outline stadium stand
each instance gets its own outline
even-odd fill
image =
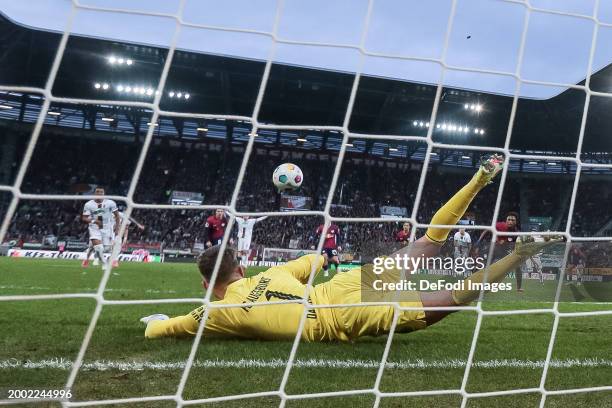
[[[98,136],[83,138],[55,133],[42,135],[22,190],[32,193],[78,193],[84,186],[103,185],[110,194],[126,195],[130,174],[141,145],[129,141],[105,140]],[[209,142],[171,145],[167,139],[158,138],[147,158],[136,197],[138,201],[146,203],[168,203],[170,192],[174,190],[203,192],[206,203],[224,205],[230,198],[233,180],[242,159],[242,151],[220,151],[221,145]],[[420,160],[390,159],[369,155],[373,162],[371,166],[362,166],[359,161],[368,154],[356,153],[343,164],[337,191],[333,198],[333,214],[342,217],[378,217],[382,206],[404,207],[411,209],[420,172]],[[8,239],[20,242],[43,242],[45,237],[52,236],[61,241],[73,240],[86,241],[86,231],[79,218],[82,203],[74,201],[32,201],[22,200],[9,228]],[[132,216],[147,227],[144,231],[134,230],[130,235],[130,243],[160,245],[164,248],[191,251],[195,243],[204,241],[203,224],[208,213],[187,209],[182,211],[136,210]],[[559,180],[559,176],[542,173],[533,178],[517,172],[510,175],[503,191],[501,213],[520,211],[527,207],[525,214],[552,218],[551,224],[564,224],[567,214],[558,212],[559,199],[571,189],[571,183],[551,183],[551,179]],[[265,221],[265,229],[255,229],[253,244],[260,247],[288,247],[292,239],[301,248],[310,248],[315,245],[314,231],[320,222],[316,217],[281,217]],[[259,148],[254,162],[248,168],[245,182],[241,191],[239,205],[242,210],[255,212],[279,209],[275,194],[267,194],[264,201],[261,192],[270,190],[269,176],[276,162],[272,149]],[[431,166],[418,217],[425,221],[469,176],[471,169],[438,163]],[[593,235],[608,215],[604,206],[595,205],[603,199],[597,186],[597,175],[585,177],[579,192],[582,205],[577,207],[574,217],[573,234]],[[346,250],[360,255],[364,248],[372,249],[393,243],[393,233],[400,228],[396,222],[346,224],[342,226]],[[326,155],[322,159],[314,155],[302,167],[314,187],[301,189],[299,195],[311,198],[314,209],[323,209],[335,160]],[[481,193],[472,205],[476,223],[490,223],[498,185]]]
[[[156,126],[134,199],[140,203],[167,204],[173,191],[201,192],[205,204],[223,205],[229,202],[251,128],[248,122],[161,116],[157,124],[150,124],[151,111],[140,108],[54,102],[48,115],[21,188],[24,193],[80,194],[102,184],[108,194],[125,195],[148,127]],[[425,143],[353,138],[344,158],[331,210],[333,217],[379,217],[383,206],[412,209],[425,153]],[[323,209],[343,136],[335,131],[276,131],[260,129],[238,199],[237,209],[251,212],[279,210],[279,198],[270,193],[269,177],[279,160],[299,162],[308,180],[298,195],[309,198],[309,209]],[[247,116],[252,112],[264,62],[181,51],[175,53],[168,84],[199,84],[187,104],[163,96],[160,109],[178,112],[204,112]],[[262,122],[295,124],[338,125],[342,121],[350,88],[350,74],[274,64],[260,116]],[[364,75],[357,93],[349,127],[355,133],[426,136],[428,118],[435,96],[435,86]],[[562,229],[566,223],[569,197],[576,168],[574,162],[512,160],[499,212],[519,211],[525,228],[530,217],[548,218],[553,229]],[[510,148],[513,152],[565,157],[575,153],[583,97],[576,90],[568,89],[547,100],[522,100],[518,104]],[[75,98],[101,98],[91,83],[110,68],[103,64],[91,69],[87,56],[127,50],[149,64],[147,70],[138,73],[138,80],[156,83],[167,49],[70,36],[53,91],[54,95]],[[85,231],[78,219],[81,203],[73,201],[21,201],[10,225],[7,240],[40,242],[49,234],[60,240],[85,240]],[[38,94],[0,91],[0,101],[7,109],[0,109],[0,181],[11,185],[44,99]],[[20,34],[13,48],[13,63],[0,68],[4,81],[24,86],[43,86],[60,36],[32,30],[0,17],[0,30]],[[477,100],[488,108],[477,120],[482,131],[477,142],[479,146],[503,147],[512,101],[512,97],[444,87],[437,120],[442,124],[468,119],[463,106]],[[190,251],[202,238],[203,211],[186,210],[178,212],[138,210],[132,215],[148,227],[130,234],[130,241]],[[434,148],[426,181],[417,219],[424,223],[478,165],[480,153]],[[598,183],[610,176],[606,169],[583,169],[571,233],[578,235],[601,234],[612,229],[612,219],[606,209]],[[255,245],[287,247],[291,238],[301,247],[312,247],[316,217],[298,217],[302,222],[289,222],[289,218],[268,219],[265,234],[255,229]],[[582,153],[585,162],[608,163],[612,160],[608,124],[587,120]],[[388,244],[399,224],[383,222],[347,225],[344,229],[346,247],[361,253],[363,238]],[[490,223],[498,185],[481,193],[471,207],[478,223]],[[609,73],[612,68],[608,65],[591,77],[591,89],[609,93]],[[588,118],[607,117],[606,98],[592,97]],[[456,143],[457,134],[435,130],[432,136],[437,143]],[[11,195],[1,194],[0,210],[5,210]],[[553,146],[548,138],[533,138],[534,134],[555,134]],[[126,71],[124,81],[136,80],[135,74]],[[131,100],[128,94],[113,94],[119,100]],[[291,234],[280,233],[290,227]]]

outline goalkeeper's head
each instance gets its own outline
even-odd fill
[[[208,289],[213,273],[216,261],[220,255],[221,261],[213,290],[216,297],[220,299],[224,297],[226,286],[244,277],[245,269],[239,262],[236,250],[226,247],[222,254],[220,250],[220,244],[209,248],[198,257],[198,267],[203,279],[203,284],[204,288]]]

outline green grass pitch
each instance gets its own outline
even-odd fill
[[[75,401],[123,398],[174,394],[192,343],[190,339],[145,340],[139,318],[152,313],[175,315],[188,313],[196,304],[107,305],[103,309],[72,391]],[[95,306],[95,300],[73,298],[56,300],[0,301],[0,398],[6,398],[6,389],[50,389],[63,387],[69,374],[70,363],[76,356]],[[383,393],[460,389],[477,317],[475,312],[462,311],[423,331],[394,336],[380,388]],[[467,392],[484,392],[538,387],[554,320],[552,314],[484,316],[474,360],[467,384]],[[278,390],[292,343],[205,339],[200,346],[183,395],[186,400]],[[354,343],[300,344],[285,390],[289,395],[373,388],[386,340],[381,337],[361,339]],[[612,385],[612,315],[567,317],[561,319],[545,387],[550,390]],[[101,268],[82,269],[77,261],[2,258],[0,262],[0,296],[66,293],[95,293],[102,276]],[[106,299],[122,300],[202,297],[200,281],[195,264],[124,264],[113,270],[104,295]],[[505,299],[486,301],[483,307],[498,309],[552,308],[552,303],[524,300],[538,291],[554,291],[554,281],[542,287],[537,281],[527,281],[525,294],[507,293]],[[548,397],[545,407],[612,407],[612,391],[601,391]],[[319,398],[287,401],[287,407],[370,407],[376,399],[371,393],[357,396]],[[448,407],[461,405],[461,397],[457,395],[420,397],[391,397],[382,399],[380,407]],[[527,393],[513,396],[471,398],[468,407],[539,407],[540,393]],[[258,407],[277,406],[280,401],[276,396],[205,404],[216,407]],[[611,310],[611,304],[562,303],[561,311]],[[169,401],[153,403],[137,403],[122,406],[168,407],[176,405]],[[36,406],[60,406],[55,403],[43,403]],[[255,273],[262,269],[250,268],[248,273]]]

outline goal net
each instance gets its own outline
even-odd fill
[[[262,262],[286,262],[291,260],[296,259],[304,255],[316,253],[316,251],[310,250],[295,249],[275,248],[264,248],[262,255]]]
[[[595,170],[607,171],[612,165],[585,160],[581,155],[589,106],[594,97],[609,99],[612,94],[593,90],[590,85],[598,48],[604,46],[598,40],[612,25],[600,19],[600,2],[596,0],[590,12],[539,7],[540,1],[498,1],[517,15],[516,63],[514,69],[501,69],[494,65],[476,62],[466,66],[454,64],[451,43],[459,29],[463,41],[472,41],[464,1],[450,0],[442,15],[445,29],[440,35],[440,50],[435,53],[422,52],[417,45],[403,49],[399,44],[410,41],[410,30],[394,35],[392,27],[381,30],[380,1],[359,2],[364,11],[358,28],[332,42],[324,36],[298,40],[282,36],[293,22],[284,20],[284,12],[296,2],[279,0],[270,19],[270,25],[236,26],[231,19],[220,19],[224,23],[194,22],[187,14],[192,1],[178,0],[176,10],[157,9],[153,6],[132,7],[132,3],[72,0],[68,18],[45,85],[29,87],[0,85],[1,92],[29,92],[42,95],[44,99],[13,183],[0,186],[0,192],[12,193],[0,229],[0,243],[4,242],[20,202],[24,200],[91,200],[94,195],[24,194],[22,186],[42,129],[56,102],[142,108],[151,112],[142,148],[126,194],[108,196],[126,203],[127,218],[135,211],[156,209],[185,211],[185,207],[177,204],[141,204],[135,198],[139,179],[160,122],[165,117],[235,120],[251,124],[243,157],[233,186],[229,204],[193,205],[188,210],[226,210],[231,217],[226,230],[231,230],[235,216],[251,215],[283,218],[288,215],[321,217],[327,227],[334,222],[381,223],[382,217],[337,217],[332,209],[334,195],[344,187],[339,181],[343,162],[356,139],[374,144],[382,140],[420,144],[424,146],[420,178],[414,186],[414,206],[397,220],[411,222],[413,239],[417,229],[429,227],[418,213],[426,188],[426,175],[432,164],[441,160],[439,151],[454,149],[474,157],[481,151],[503,154],[509,165],[513,160],[554,163],[573,169],[573,178],[565,228],[557,231],[520,233],[530,235],[560,234],[571,242],[611,241],[612,237],[574,236],[571,229],[581,174]],[[313,286],[314,274],[310,277],[304,297],[283,302],[304,304],[304,311],[288,356],[279,362],[283,369],[278,388],[270,391],[197,399],[184,399],[185,388],[199,349],[206,348],[207,342],[203,337],[209,312],[213,307],[211,290],[202,298],[147,299],[124,301],[107,299],[104,294],[114,270],[108,265],[93,293],[30,295],[0,295],[0,302],[23,302],[80,297],[95,300],[96,305],[75,360],[70,366],[65,388],[71,389],[81,372],[88,348],[105,307],[112,306],[198,302],[207,308],[182,369],[178,387],[171,392],[136,397],[86,401],[46,398],[70,407],[130,403],[152,404],[166,401],[180,406],[241,400],[247,407],[251,399],[277,397],[281,407],[293,401],[327,397],[349,397],[371,396],[378,407],[386,398],[453,396],[459,398],[462,408],[471,400],[480,398],[535,394],[541,407],[550,397],[612,390],[610,386],[550,389],[546,385],[560,322],[564,319],[612,315],[610,310],[564,312],[559,308],[563,278],[559,279],[554,301],[545,308],[518,310],[487,310],[481,301],[470,306],[450,308],[477,314],[467,359],[456,364],[464,370],[459,388],[393,392],[381,390],[382,375],[392,366],[388,359],[399,314],[406,309],[395,303],[395,317],[380,360],[367,363],[377,372],[370,388],[295,394],[287,390],[288,380],[295,366],[307,315],[313,309],[308,294]],[[133,101],[115,100],[110,96],[87,99],[54,95],[57,74],[66,55],[66,48],[75,27],[81,27],[88,12],[112,13],[120,24],[129,24],[132,18],[147,16],[172,22],[171,38],[159,83],[146,99]],[[255,35],[270,42],[269,52],[261,57],[266,61],[253,108],[249,115],[219,115],[212,112],[192,113],[162,109],[161,104],[172,63],[183,35],[192,35],[196,28],[206,33],[206,42],[225,37],[240,41],[242,35]],[[250,161],[257,153],[256,139],[263,137],[282,137],[282,130],[299,132],[314,130],[339,134],[341,139],[325,204],[321,209],[301,211],[261,211],[256,214],[241,212],[238,203]],[[356,56],[355,64],[349,68],[348,102],[340,125],[283,124],[269,123],[261,119],[262,104],[271,92],[282,92],[282,87],[270,83],[271,71],[290,46],[301,46],[304,53],[316,50],[320,58],[343,59],[349,53]],[[527,315],[548,314],[553,320],[538,386],[490,392],[470,391],[467,386],[472,370],[484,318]],[[390,61],[404,68],[410,81],[412,73],[434,67],[440,75],[434,75],[435,95],[431,109],[409,127],[396,134],[354,132],[349,125],[365,70],[372,76],[388,76],[380,61]],[[584,104],[576,107],[581,117],[576,148],[572,155],[555,155],[544,152],[518,153],[511,148],[518,101],[538,87],[571,89],[585,93]],[[512,85],[503,89],[512,99],[502,145],[495,147],[463,142],[461,138],[438,139],[435,135],[436,129],[448,128],[454,132],[485,135],[484,129],[463,124],[439,123],[441,100],[457,96],[444,91],[452,77],[475,76],[483,81],[508,81]],[[588,26],[589,33],[583,82],[576,84],[554,75],[552,79],[533,77],[524,68],[527,57],[537,51],[530,48],[530,38],[543,33],[529,30],[541,16],[578,20]],[[506,166],[501,174],[497,196],[489,203],[493,222],[482,225],[465,225],[468,231],[489,231],[494,242],[499,233],[494,223],[502,214],[502,197],[510,166]],[[292,259],[304,253],[321,253],[325,236],[320,238],[316,251],[264,248],[263,260]],[[372,31],[388,34],[384,49],[373,51],[369,48]],[[310,7],[319,9],[310,31],[318,31],[316,25],[329,4],[320,1]],[[418,15],[433,12],[413,1],[408,9]],[[343,1],[333,7],[352,8],[354,3]],[[222,249],[229,245],[230,235],[226,233],[221,242]],[[217,259],[211,285],[215,282],[221,260]],[[480,110],[479,106],[465,105],[466,110]],[[301,366],[321,363],[300,361]],[[488,24],[486,15],[478,24]],[[19,402],[36,402],[41,400],[25,399]],[[16,402],[5,398],[0,403]],[[318,61],[325,68],[326,61]]]

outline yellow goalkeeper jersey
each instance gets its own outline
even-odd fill
[[[303,299],[308,279],[312,271],[319,273],[325,259],[319,255],[307,255],[283,265],[273,267],[253,277],[241,279],[228,285],[224,299],[212,303],[216,305],[236,305],[238,306],[210,309],[203,334],[222,337],[279,340],[295,338],[305,307],[300,303],[261,305],[256,303],[283,300]],[[376,305],[359,307],[313,308],[307,311],[302,338],[307,341],[327,341],[336,340],[345,341],[365,335],[377,335],[387,333],[390,329],[394,311],[393,306]],[[338,274],[329,281],[314,287],[310,292],[309,302],[314,305],[357,304],[361,301],[360,270],[356,269],[349,272]],[[148,325],[144,335],[148,338],[195,335],[205,310],[202,305],[186,315],[164,320],[152,321]],[[423,311],[402,312],[397,331],[411,331],[425,327]],[[408,306],[421,306],[420,302],[411,302]]]

